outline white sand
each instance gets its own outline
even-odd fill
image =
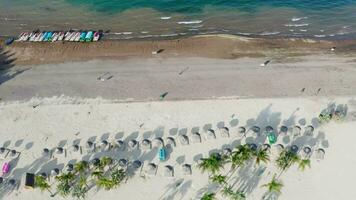
[[[97,99],[93,100],[83,99],[67,99],[63,97],[49,99],[33,100],[21,103],[15,102],[0,103],[0,131],[3,143],[8,143],[8,147],[22,152],[20,160],[10,176],[16,178],[23,178],[24,171],[37,172],[47,171],[52,167],[56,165],[62,166],[72,159],[80,160],[82,155],[69,152],[66,158],[60,157],[56,160],[44,162],[38,160],[44,147],[54,148],[60,143],[66,147],[70,146],[74,140],[80,139],[82,146],[89,137],[95,136],[97,142],[102,137],[108,137],[110,142],[118,138],[136,138],[140,141],[144,138],[166,137],[186,133],[190,137],[192,129],[204,135],[204,128],[211,126],[216,132],[217,139],[208,141],[204,139],[201,144],[180,145],[178,141],[167,162],[159,163],[157,159],[156,151],[143,151],[139,150],[129,153],[115,153],[116,158],[140,159],[146,162],[153,162],[159,165],[157,175],[153,177],[148,177],[144,179],[137,175],[118,188],[111,191],[101,191],[91,190],[88,199],[114,199],[118,198],[130,200],[173,199],[198,199],[208,185],[208,174],[202,174],[195,166],[195,160],[201,156],[208,156],[209,152],[220,149],[225,145],[229,146],[256,140],[249,135],[245,140],[237,136],[236,131],[238,126],[246,126],[259,125],[262,129],[267,125],[272,125],[275,129],[283,124],[288,126],[299,125],[303,128],[311,124],[315,126],[314,136],[316,147],[323,147],[326,151],[325,159],[319,162],[312,158],[312,168],[300,173],[294,166],[282,177],[284,186],[280,199],[353,199],[356,195],[353,184],[356,177],[356,159],[353,154],[356,150],[354,131],[356,127],[356,122],[350,117],[344,124],[332,123],[319,127],[314,118],[331,102],[338,104],[348,103],[350,114],[355,110],[355,100],[351,97],[325,98],[305,98],[222,100],[166,102],[118,103]],[[260,187],[269,181],[276,170],[272,163],[262,175],[258,176],[249,170],[260,170],[252,166],[242,171],[232,181],[237,180],[236,188],[245,180],[249,199],[261,199],[266,189]],[[30,197],[34,199],[49,199],[48,193],[42,193],[38,190],[23,189],[23,181],[20,188],[4,197],[4,193],[0,194],[3,199],[26,199]],[[174,166],[175,178],[162,177],[163,166],[168,164]],[[183,176],[181,173],[181,163],[193,164],[193,176]],[[221,138],[216,126],[227,126],[230,130],[230,138]],[[182,182],[180,186],[174,187],[178,182]],[[284,143],[280,137],[278,143]],[[52,199],[63,199],[57,196]],[[31,107],[40,104],[35,108]]]

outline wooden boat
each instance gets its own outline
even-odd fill
[[[86,33],[85,31],[81,33],[80,38],[80,42],[84,42],[86,39],[87,31]]]
[[[87,42],[91,42],[93,39],[93,31],[89,31],[86,35],[85,37],[85,41]]]
[[[95,42],[99,40],[100,38],[100,34],[97,30],[94,34],[93,41]]]

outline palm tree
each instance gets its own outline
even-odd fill
[[[104,177],[100,177],[96,182],[96,183],[99,188],[104,188],[105,190],[109,190],[115,187],[116,185],[116,183],[112,180],[108,178]]]
[[[214,200],[215,198],[215,193],[205,193],[201,199],[202,200]]]
[[[97,170],[93,172],[92,171],[91,176],[96,178],[97,179],[101,178],[102,177],[104,172],[100,170]]]
[[[226,184],[226,176],[224,176],[220,174],[218,175],[213,175],[209,177],[212,182],[220,184],[220,185],[225,184]]]
[[[232,163],[232,168],[234,169],[237,167],[243,166],[244,165],[246,161],[250,160],[252,156],[252,150],[249,146],[245,144],[246,145],[241,145],[237,147],[237,150],[233,152],[230,158],[230,160]]]
[[[45,177],[41,176],[35,176],[35,187],[38,187],[42,192],[46,190],[50,192],[52,195],[52,192],[50,190],[50,186]]]
[[[55,179],[61,182],[68,182],[68,183],[74,180],[75,176],[73,173],[69,172],[68,173],[64,173],[55,177]]]
[[[216,174],[222,167],[223,169],[223,160],[216,154],[212,154],[207,158],[203,158],[201,163],[198,166],[202,171],[203,172],[207,171],[213,173],[211,174]]]
[[[261,163],[262,162],[266,164],[267,164],[270,159],[269,160],[269,155],[267,150],[265,149],[258,149],[260,150],[253,151],[253,156],[255,157],[255,161],[257,165],[260,165]]]
[[[106,167],[106,166],[110,166],[113,162],[113,159],[111,157],[105,156],[101,158],[100,161],[100,168],[102,168],[102,169]]]
[[[311,166],[311,164],[310,159],[301,159],[299,162],[298,168],[300,169],[298,170],[304,171],[306,167],[310,168]]]
[[[289,150],[285,150],[283,151],[282,151],[276,161],[277,165],[282,171],[282,172],[289,168],[292,164],[298,162],[300,159],[300,157],[295,153]]]
[[[124,170],[122,169],[117,169],[113,171],[111,175],[112,180],[114,181],[116,185],[119,185],[126,176],[126,174]]]
[[[68,182],[60,182],[57,186],[57,190],[59,194],[63,197],[65,197],[69,195],[70,191],[70,186]]]
[[[89,165],[88,162],[84,161],[79,161],[81,162],[76,163],[74,167],[75,171],[79,173],[80,174],[84,174],[82,173],[86,172],[87,169],[89,169]]]
[[[273,193],[273,192],[279,194],[281,193],[281,190],[283,186],[283,184],[276,179],[275,176],[274,176],[272,180],[268,183],[261,186],[263,187],[267,187],[268,188],[268,192]]]
[[[74,186],[74,187],[71,194],[73,195],[71,196],[77,199],[85,199],[86,195],[87,191],[88,193],[88,189],[87,187],[83,187],[79,185],[78,185]]]
[[[234,192],[232,186],[225,186],[222,191],[222,195],[225,197],[228,197],[233,200],[245,200],[246,198],[246,196],[244,192],[238,191]]]
[[[88,187],[87,180],[88,179],[84,176],[80,176],[78,183],[79,186],[82,187]]]

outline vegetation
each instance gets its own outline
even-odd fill
[[[35,176],[35,187],[38,187],[42,192],[46,190],[50,192],[51,194],[50,190],[50,186],[45,177],[41,176]]]
[[[275,176],[274,176],[272,180],[270,180],[272,181],[262,186],[265,187],[269,188],[268,189],[268,192],[273,193],[275,193],[280,194],[281,192],[281,190],[283,186],[283,184],[276,179]]]
[[[88,191],[88,188],[85,186],[76,185],[75,187],[74,185],[74,187],[71,194],[73,195],[71,196],[77,199],[85,199],[87,191]]]
[[[246,198],[246,197],[245,193],[238,191],[234,192],[232,187],[230,186],[225,186],[222,191],[223,196],[228,198],[232,200],[245,200]]]
[[[212,182],[220,184],[220,185],[225,184],[226,184],[226,176],[224,176],[220,174],[218,175],[213,175],[208,178],[212,181]]]
[[[205,193],[201,199],[202,200],[214,200],[215,198],[215,193]]]
[[[304,171],[307,167],[310,168],[311,166],[311,164],[310,159],[302,159],[299,161],[298,168],[302,171]]]
[[[230,158],[230,162],[232,163],[232,168],[234,169],[237,167],[241,167],[241,166],[245,165],[246,161],[250,160],[251,159],[253,154],[253,151],[248,145],[244,144],[246,145],[242,145],[238,146],[236,151],[233,151],[233,152]]]
[[[71,190],[70,185],[68,182],[60,182],[57,186],[57,190],[59,194],[63,197],[67,197],[70,193]]]
[[[113,171],[111,175],[111,178],[113,181],[117,186],[125,179],[126,175],[125,171],[122,169],[117,169]]]
[[[99,188],[104,188],[105,190],[109,190],[115,187],[116,185],[115,181],[109,178],[103,177],[101,177],[97,179],[96,184]]]
[[[203,158],[201,163],[197,166],[204,172],[207,171],[213,174],[216,174],[219,170],[223,168],[224,161],[223,160],[219,155],[215,154],[211,154],[208,158]]]
[[[88,162],[84,161],[81,161],[77,163],[74,165],[74,170],[80,174],[82,174],[86,172],[89,168],[89,166]]]
[[[258,165],[262,164],[260,163],[262,162],[266,164],[267,164],[270,159],[269,160],[269,155],[267,150],[265,149],[260,149],[258,150],[257,150],[253,152],[253,156],[255,157],[255,163]]]
[[[292,164],[299,162],[300,159],[298,155],[295,153],[289,150],[283,150],[280,154],[276,161],[277,165],[282,171],[282,172],[289,168]]]

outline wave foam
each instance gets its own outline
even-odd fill
[[[286,24],[283,26],[290,27],[300,27],[309,26],[309,24],[307,23],[303,23],[299,24]]]
[[[298,21],[309,18],[307,17],[294,17],[290,20],[294,22]]]
[[[193,20],[191,21],[182,21],[176,23],[178,24],[198,24],[202,23],[202,20]]]

